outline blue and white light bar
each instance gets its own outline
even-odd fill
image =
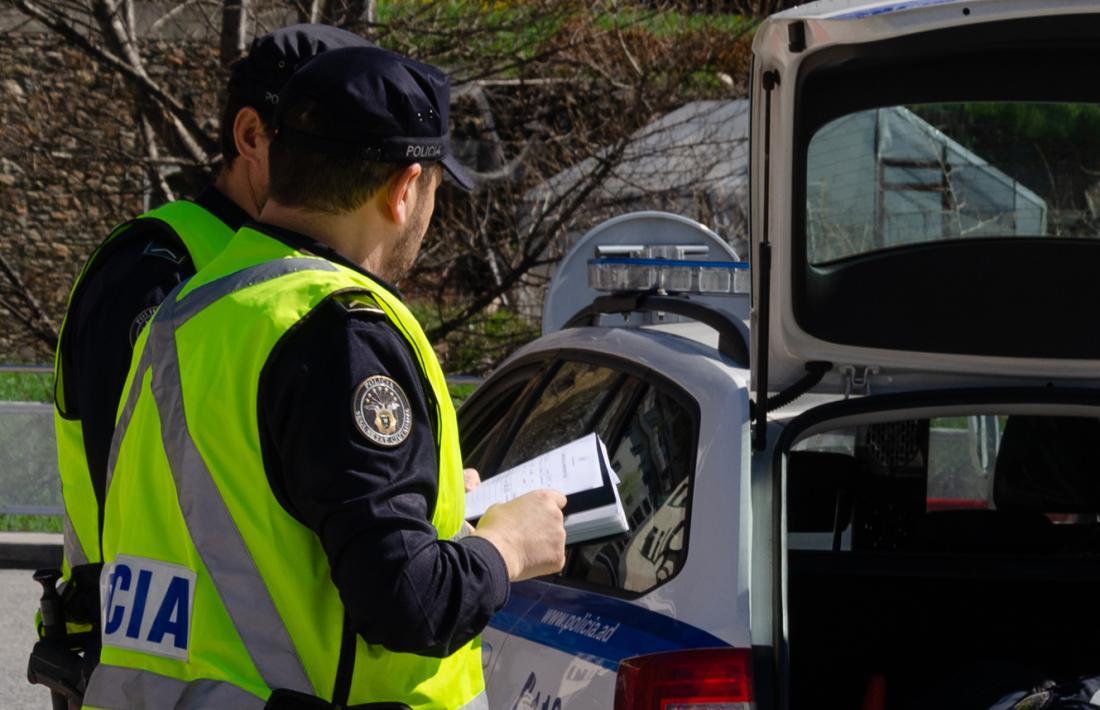
[[[659,258],[615,257],[599,257],[588,260],[588,284],[594,290],[608,292],[657,290],[671,292],[724,295],[747,292],[748,263],[741,261],[701,261]]]

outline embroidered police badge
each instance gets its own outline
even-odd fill
[[[412,420],[408,399],[401,387],[392,378],[381,375],[376,375],[366,379],[356,389],[353,398],[353,415],[357,428],[370,441],[385,447],[394,447],[403,443],[411,431]]]
[[[129,341],[132,349],[145,326],[153,317],[157,311],[157,307],[153,306],[145,309],[139,313],[131,323],[129,334]]]

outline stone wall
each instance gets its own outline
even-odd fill
[[[141,212],[146,206],[146,182],[139,162],[144,152],[135,128],[133,94],[117,74],[102,68],[80,51],[66,47],[52,34],[25,29],[0,33],[0,249],[0,253],[14,267],[56,327],[60,325],[71,284],[89,254],[116,223]],[[165,83],[186,105],[194,107],[211,133],[216,133],[218,89],[223,81],[213,48],[197,42],[159,40],[146,47],[152,78]],[[0,274],[0,361],[47,362],[53,358],[49,344],[17,320],[2,304],[6,299],[22,306],[9,281]]]

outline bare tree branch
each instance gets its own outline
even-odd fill
[[[167,12],[155,20],[148,30],[149,36],[155,36],[168,22],[173,20],[187,9],[197,4],[201,0],[184,0]]]
[[[194,173],[212,168],[210,157],[218,151],[216,93],[225,77],[220,71],[242,53],[250,29],[269,31],[290,13],[363,32],[380,45],[448,68],[452,77],[452,131],[457,154],[472,167],[478,188],[471,197],[445,187],[440,193],[431,234],[412,273],[401,283],[418,309],[436,318],[425,324],[442,349],[448,367],[485,369],[497,356],[532,335],[537,320],[538,294],[571,238],[609,216],[633,209],[672,209],[706,221],[729,206],[709,193],[700,196],[700,178],[667,163],[642,127],[691,101],[731,96],[727,75],[741,91],[751,52],[734,32],[685,22],[679,27],[666,27],[666,19],[687,19],[693,11],[720,12],[735,0],[525,0],[521,3],[457,3],[447,0],[387,4],[382,23],[375,0],[175,0],[144,36],[131,17],[138,0],[0,0],[51,30],[65,50],[95,64],[109,86],[122,85],[112,127],[102,132],[77,121],[51,126],[31,155],[48,162],[80,161],[79,174],[98,177],[84,200],[94,200],[103,215],[118,215],[122,201],[151,189],[159,200],[196,188]],[[12,288],[0,291],[22,320],[43,327]],[[729,157],[732,145],[697,138],[698,152]],[[177,18],[189,51],[168,44],[176,34],[167,20]],[[669,173],[656,180],[638,169],[646,160]],[[50,107],[46,92],[32,98],[38,114]],[[56,309],[56,299],[39,291],[39,302]],[[99,178],[111,170],[123,180]],[[19,164],[32,163],[16,152]],[[164,28],[154,44],[149,37]]]
[[[175,201],[175,196],[165,179],[162,171],[156,134],[146,117],[142,115],[139,119],[149,161],[145,166],[147,174],[152,184],[156,186],[163,202]]]
[[[519,282],[522,276],[537,264],[540,256],[553,238],[559,235],[564,224],[589,195],[601,184],[620,159],[629,141],[624,139],[612,149],[595,170],[569,201],[559,198],[552,201],[550,209],[542,212],[536,225],[529,230],[533,235],[546,215],[557,211],[557,215],[551,225],[541,232],[542,236],[533,240],[529,243],[521,260],[514,267],[509,275],[501,279],[497,286],[480,294],[454,317],[446,320],[426,334],[430,340],[442,339],[472,318]],[[561,207],[559,212],[555,207]]]
[[[61,17],[44,10],[28,0],[0,0],[41,23],[72,44],[86,52],[91,58],[116,71],[165,108],[192,158],[197,164],[205,164],[210,161],[203,146],[216,151],[216,144],[199,126],[194,115],[175,98],[168,94],[143,71],[139,71],[114,54],[98,46],[78,31]]]
[[[111,43],[116,53],[122,55],[135,76],[141,77],[150,85],[156,86],[147,73],[134,35],[132,17],[132,0],[123,0],[125,4],[120,6],[119,0],[94,0],[93,13],[100,22],[105,35]],[[209,161],[209,157],[174,113],[168,116],[177,137],[194,160],[201,165]],[[150,115],[152,107],[139,96],[139,105],[144,119],[149,120],[154,117]],[[129,22],[123,23],[121,16],[130,18]],[[201,130],[198,135],[205,135]]]
[[[5,256],[0,253],[0,272],[10,284],[16,297],[22,301],[29,313],[25,311],[9,300],[0,298],[0,305],[25,324],[34,334],[51,348],[56,347],[58,333],[53,321],[49,318],[32,291],[23,280],[20,274]]]
[[[223,0],[222,11],[222,25],[220,35],[219,55],[222,66],[227,67],[242,56],[245,50],[249,26],[249,21],[250,0]]]

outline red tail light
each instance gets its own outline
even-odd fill
[[[751,652],[746,649],[721,648],[668,652],[630,658],[621,662],[616,681],[615,710],[744,710],[751,707],[752,698],[751,669]]]

